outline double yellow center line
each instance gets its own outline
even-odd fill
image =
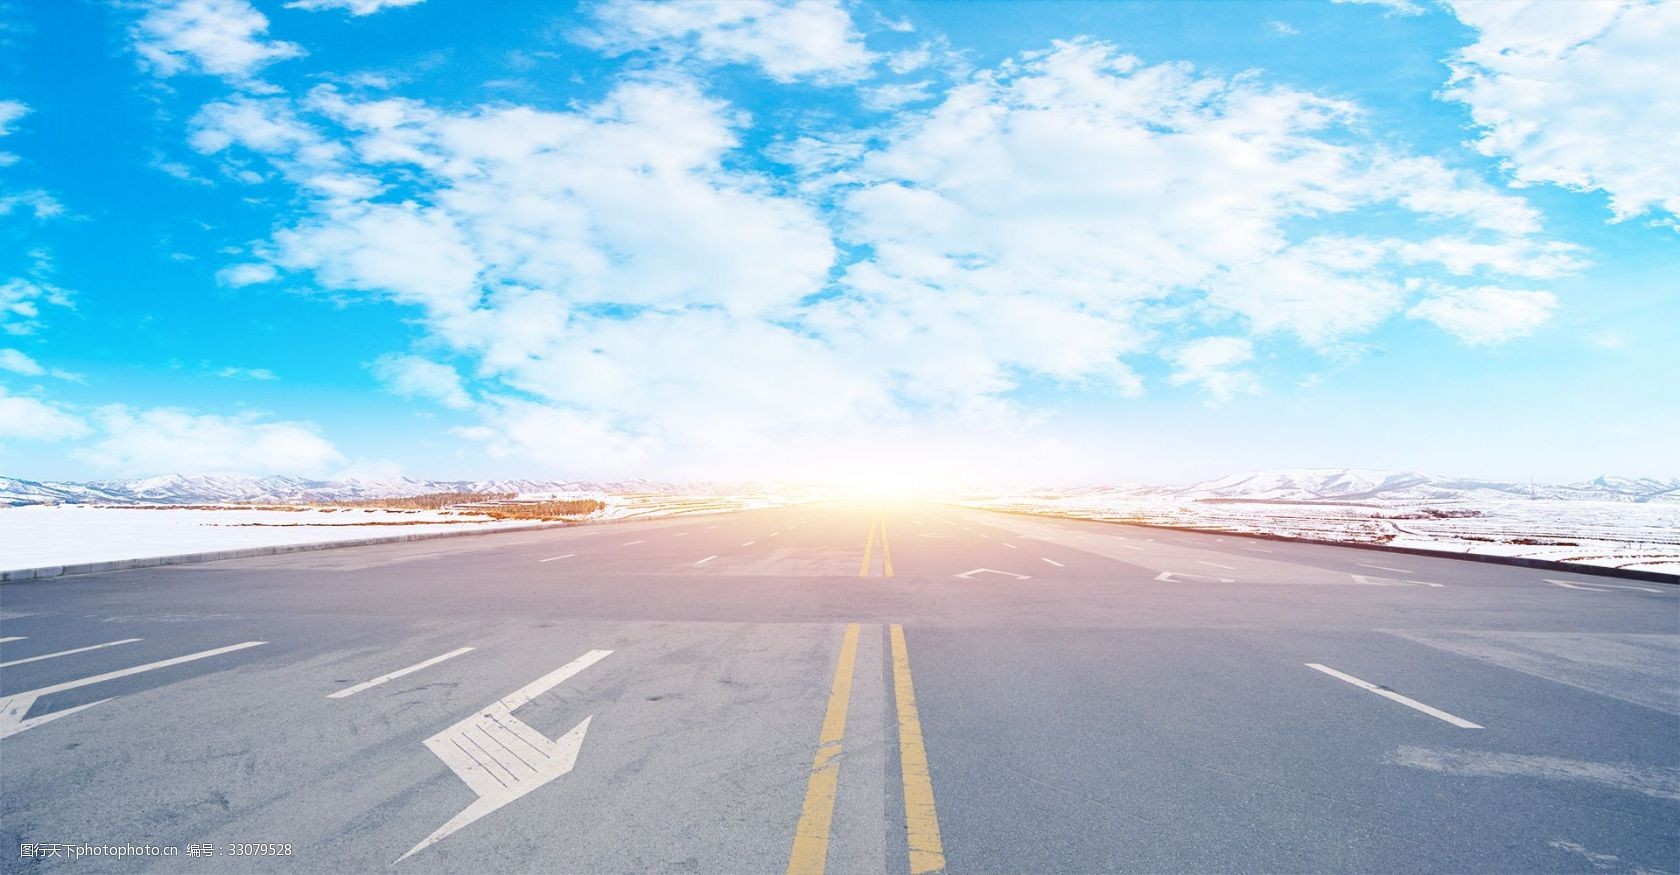
[[[801,816],[797,826],[787,869],[788,875],[820,875],[824,869],[830,833],[833,808],[837,794],[841,751],[849,704],[860,625],[853,623],[846,627],[819,740],[819,744],[812,766]]]
[[[787,869],[788,875],[823,875],[830,838],[833,808],[837,794],[844,732],[851,693],[860,623],[846,626],[819,741]],[[909,868],[912,875],[930,875],[944,872],[946,865],[925,745],[914,693],[903,626],[894,623],[890,628],[894,693],[898,717],[898,732]]]
[[[894,577],[889,541],[883,514],[878,514],[872,520],[862,560],[859,568],[858,577],[865,577],[870,576],[872,551],[876,538],[876,533],[879,529],[881,546],[883,577]]]

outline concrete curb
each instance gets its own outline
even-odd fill
[[[1358,542],[1303,538],[1266,533],[1246,532],[1196,527],[1163,525],[1126,520],[1113,520],[1057,514],[975,507],[967,505],[952,505],[966,509],[1031,517],[1061,519],[1175,531],[1294,543],[1341,547],[1374,551],[1463,560],[1597,576],[1603,576],[1675,585],[1680,585],[1680,574],[1617,568],[1523,557],[1468,553],[1455,551]]]

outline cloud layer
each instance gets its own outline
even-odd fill
[[[310,203],[266,244],[267,265],[418,308],[434,344],[470,361],[484,391],[469,394],[455,369],[400,353],[379,360],[374,370],[394,392],[475,413],[483,424],[457,431],[501,454],[625,472],[650,464],[694,469],[745,457],[794,470],[866,428],[956,421],[1012,441],[1041,416],[1012,395],[1029,379],[1142,393],[1139,365],[1153,355],[1172,365],[1170,384],[1200,386],[1217,401],[1256,391],[1255,338],[1333,350],[1402,312],[1437,323],[1475,345],[1504,341],[1533,330],[1552,309],[1547,294],[1500,283],[1558,276],[1581,266],[1576,249],[1546,237],[1536,209],[1463,170],[1359,136],[1359,106],[1253,77],[1218,78],[1181,63],[1149,64],[1101,42],[1074,39],[957,81],[930,109],[904,110],[865,138],[845,128],[786,142],[774,153],[794,170],[794,186],[738,161],[745,116],[674,70],[627,76],[600,101],[562,112],[508,104],[456,109],[320,85],[302,97],[235,97],[207,105],[193,122],[193,146],[218,160],[262,157]],[[596,17],[652,39],[656,31],[712,62],[736,61],[703,35],[822,6],[600,6]],[[267,279],[263,265],[234,264],[223,275],[231,286]]]
[[[1680,231],[1680,149],[1675,148],[1676,131],[1680,131],[1680,90],[1673,86],[1680,69],[1680,4],[1647,0],[1582,3],[1517,0],[1486,2],[1451,2],[1456,17],[1477,31],[1480,38],[1451,58],[1453,78],[1444,95],[1467,105],[1482,134],[1476,146],[1484,154],[1502,159],[1518,183],[1552,183],[1576,190],[1601,190],[1609,195],[1611,212],[1618,221],[1650,213]]]
[[[200,165],[180,168],[271,209],[273,228],[210,267],[223,294],[259,296],[267,283],[399,307],[415,330],[411,347],[372,352],[350,369],[444,418],[446,432],[488,453],[570,474],[775,475],[811,472],[822,458],[870,459],[878,444],[938,440],[999,459],[1048,431],[1057,396],[1107,404],[1157,391],[1229,406],[1278,388],[1276,361],[1354,360],[1393,328],[1482,348],[1541,333],[1567,304],[1556,285],[1589,266],[1589,252],[1554,235],[1523,187],[1544,184],[1607,194],[1612,217],[1674,223],[1680,207],[1680,167],[1666,143],[1680,123],[1680,99],[1663,87],[1680,27],[1676,4],[1449,3],[1477,40],[1452,54],[1439,98],[1462,105],[1474,123],[1475,150],[1425,152],[1385,136],[1356,100],[1253,71],[1229,75],[1080,36],[1047,43],[978,69],[943,42],[839,0],[710,0],[589,3],[552,31],[617,68],[567,100],[427,98],[393,78],[303,71],[302,25],[357,27],[427,15],[434,6],[362,21],[276,10],[274,23],[248,0],[146,0],[123,8],[134,55],[163,91],[198,75],[218,96],[195,99],[182,135]],[[181,409],[58,404],[33,387],[3,396],[12,409],[37,415],[33,438],[92,437],[79,458],[111,470],[164,471],[186,459],[225,470],[321,470],[343,457],[309,422]],[[42,255],[37,268],[0,283],[0,329],[19,336],[39,331],[46,308],[71,304]],[[0,215],[44,221],[65,212],[48,191],[0,188]],[[293,0],[286,8],[367,16],[419,0]],[[725,96],[735,80],[752,79],[810,113]],[[1437,8],[1405,0],[1353,0],[1413,26]],[[18,349],[0,364],[12,380],[55,373]],[[0,100],[0,137],[13,132],[29,107]],[[228,367],[223,376],[262,379],[272,371]]]

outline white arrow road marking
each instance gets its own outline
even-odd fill
[[[973,579],[974,575],[985,573],[991,573],[1010,577],[1020,580],[1030,579],[1030,576],[1004,571],[986,568],[979,568],[954,575],[955,577],[965,579]]]
[[[36,700],[43,696],[163,668],[265,644],[261,641],[251,641],[128,668],[11,695],[0,700],[0,740],[42,724],[110,700],[109,698],[61,710],[30,719],[24,719]]]
[[[512,715],[513,711],[614,652],[609,650],[592,650],[424,741],[425,745],[480,797],[394,862],[399,862],[572,770],[593,714],[553,741]]]
[[[1365,563],[1354,563],[1360,567],[1399,573],[1412,574],[1415,573],[1409,570]]]
[[[95,650],[123,644],[136,642],[143,639],[126,639],[51,653],[5,662],[0,662],[0,668],[2,668]]]
[[[569,558],[573,558],[576,554],[564,554],[562,555],[539,560],[539,563],[545,563]]]
[[[9,637],[0,637],[0,643],[22,640],[26,640],[27,636],[13,636]]]
[[[1063,563],[1057,561],[1046,557],[1041,557],[1042,561],[1056,567],[1065,567]]]
[[[1164,582],[1188,582],[1192,579],[1206,581],[1216,581],[1222,583],[1234,583],[1234,579],[1224,578],[1218,578],[1192,573],[1163,571],[1154,578],[1154,580]]]
[[[1385,688],[1376,685],[1321,664],[1307,662],[1306,666],[1414,709],[1461,728],[1470,729],[1481,729],[1485,727],[1444,711],[1434,708]]]
[[[1440,588],[1444,588],[1444,584],[1422,581],[1399,580],[1353,574],[1349,575],[1358,584],[1377,586],[1424,586]]]
[[[1598,592],[1613,589],[1625,589],[1661,594],[1662,590],[1645,587],[1594,582],[1570,582],[1552,579],[1544,579],[1549,583],[1562,587],[1586,591]]]
[[[474,650],[473,646],[467,646],[426,660],[411,666],[385,674],[328,695],[327,698],[335,699],[344,698],[429,667]]]

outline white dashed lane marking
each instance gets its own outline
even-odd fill
[[[694,563],[696,565],[702,565],[714,559],[718,558],[718,555],[714,554],[706,557],[699,560]]]
[[[1222,583],[1234,583],[1234,579],[1224,578],[1216,578],[1194,573],[1184,572],[1163,571],[1154,578],[1155,581],[1164,582],[1187,582],[1187,579],[1206,581],[1216,581]]]
[[[1046,557],[1041,557],[1042,561],[1056,567],[1065,567],[1063,563],[1057,561]]]
[[[262,641],[250,641],[110,672],[11,695],[0,700],[0,739],[4,738],[108,701],[109,698],[64,709],[28,719],[23,719],[38,698],[48,695],[176,665],[266,644]]]
[[[1404,569],[1365,563],[1354,563],[1361,567],[1398,573],[1413,574],[1414,572]]]
[[[1485,728],[1480,725],[1422,703],[1383,687],[1376,685],[1321,664],[1307,662],[1308,667],[1355,686],[1369,691],[1458,727],[1466,729],[1480,729]]]
[[[561,555],[539,560],[539,563],[544,563],[556,561],[564,559],[572,558],[577,554],[565,554]]]
[[[1374,586],[1420,586],[1440,588],[1444,588],[1443,584],[1433,582],[1392,579],[1353,574],[1349,576],[1358,584]]]
[[[965,579],[973,579],[975,575],[984,574],[992,574],[1010,577],[1019,580],[1023,580],[1030,579],[1030,576],[1007,571],[985,568],[978,568],[966,572],[955,574],[954,577]]]
[[[379,676],[328,695],[329,699],[341,699],[419,671],[474,650],[473,646],[465,646],[407,667]]]
[[[1641,591],[1651,593],[1660,593],[1664,590],[1639,586],[1604,583],[1596,581],[1590,582],[1572,582],[1550,579],[1544,579],[1549,583],[1558,586],[1571,589],[1596,592],[1608,591],[1617,589]]]
[[[138,638],[125,639],[72,649],[4,662],[0,662],[0,668],[2,668],[45,660],[134,642],[142,640]]]
[[[1197,560],[1199,564],[1205,565],[1226,570],[1236,570],[1235,567],[1213,562],[1201,560]]]

